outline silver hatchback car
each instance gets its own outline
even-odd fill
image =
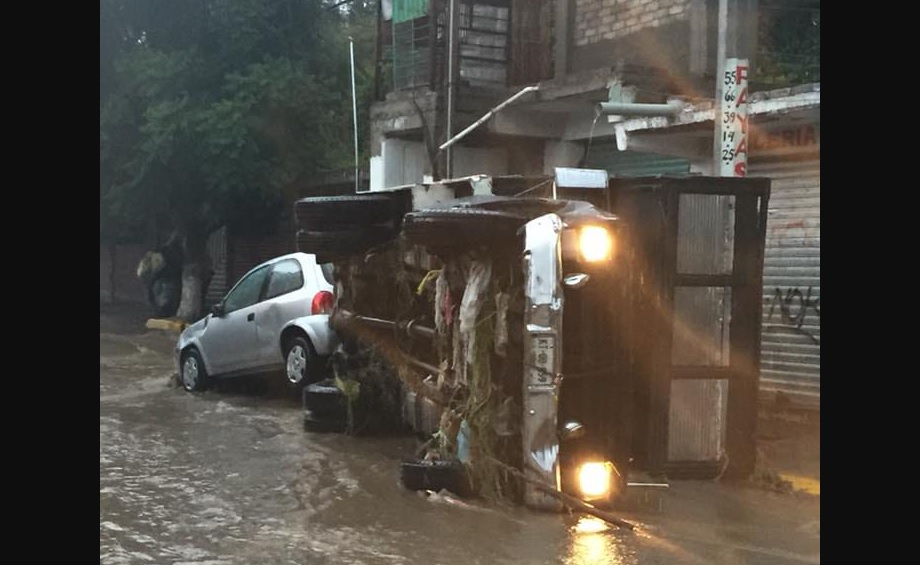
[[[339,344],[339,339],[328,323],[335,302],[331,264],[318,264],[314,255],[298,252],[277,257],[254,267],[239,280],[210,314],[186,328],[179,336],[174,354],[174,359],[180,382],[186,391],[204,390],[213,379],[245,375],[281,372],[291,388],[298,389],[321,378],[327,359]]]

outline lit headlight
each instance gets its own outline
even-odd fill
[[[579,231],[578,245],[581,256],[586,262],[597,262],[607,260],[611,258],[613,250],[613,238],[608,230],[599,226],[584,226]]]
[[[579,488],[584,499],[588,500],[605,498],[612,493],[614,482],[614,468],[612,462],[586,462],[579,467],[577,475]]]

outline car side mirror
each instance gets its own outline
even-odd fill
[[[216,317],[222,317],[224,314],[224,307],[223,302],[219,302],[213,306],[211,310],[213,315]]]

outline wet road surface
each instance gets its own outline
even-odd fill
[[[303,431],[299,399],[248,380],[195,395],[172,385],[171,335],[155,332],[130,334],[100,333],[100,564],[105,565],[140,564],[236,565],[241,564],[441,564],[445,565],[504,564],[624,565],[629,564],[773,564],[820,563],[820,504],[813,498],[699,481],[675,482],[659,506],[621,515],[639,526],[635,532],[623,531],[592,518],[497,507],[405,491],[398,484],[398,460],[411,454],[416,444],[413,438],[360,438]]]

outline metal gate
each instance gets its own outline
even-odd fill
[[[636,409],[635,453],[641,467],[673,477],[749,476],[757,459],[754,438],[757,414],[764,247],[770,179],[745,178],[689,177],[679,178],[612,179],[610,183],[612,210],[625,220],[639,267],[634,299],[635,307],[631,349],[636,352],[634,366],[639,382]]]

